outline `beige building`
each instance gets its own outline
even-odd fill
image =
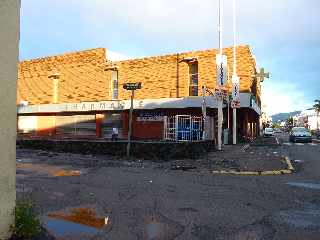
[[[0,239],[7,239],[10,235],[9,230],[14,218],[13,211],[15,206],[16,192],[15,186],[16,170],[15,152],[16,130],[16,92],[17,72],[19,37],[20,0],[1,0],[0,3],[0,59],[0,121],[0,149],[1,149],[0,164]]]

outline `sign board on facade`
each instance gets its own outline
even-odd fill
[[[216,60],[217,78],[217,82],[219,86],[225,86],[227,83],[227,56],[225,55],[217,54],[216,56]]]
[[[256,111],[259,115],[261,115],[261,111],[259,106],[256,101],[256,98],[253,96],[251,96],[250,99],[250,107]]]
[[[154,122],[156,121],[160,121],[160,122],[164,120],[164,117],[163,113],[159,112],[140,112],[136,120],[139,121],[150,121]]]

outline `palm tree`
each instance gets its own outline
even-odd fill
[[[317,114],[317,130],[319,130],[319,120],[320,106],[320,101],[318,98],[316,101],[315,99],[315,104],[312,106],[314,107]]]

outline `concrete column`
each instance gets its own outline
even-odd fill
[[[13,223],[14,219],[13,211],[15,206],[16,194],[15,182],[16,178],[16,162],[15,158],[16,146],[16,93],[17,71],[18,58],[19,36],[20,1],[21,0],[1,0],[0,3],[0,84],[0,153],[0,239],[5,239],[9,237],[9,226]]]

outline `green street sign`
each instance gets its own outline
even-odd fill
[[[123,84],[123,88],[127,90],[132,90],[141,89],[141,82],[138,82],[134,83],[125,83]]]

